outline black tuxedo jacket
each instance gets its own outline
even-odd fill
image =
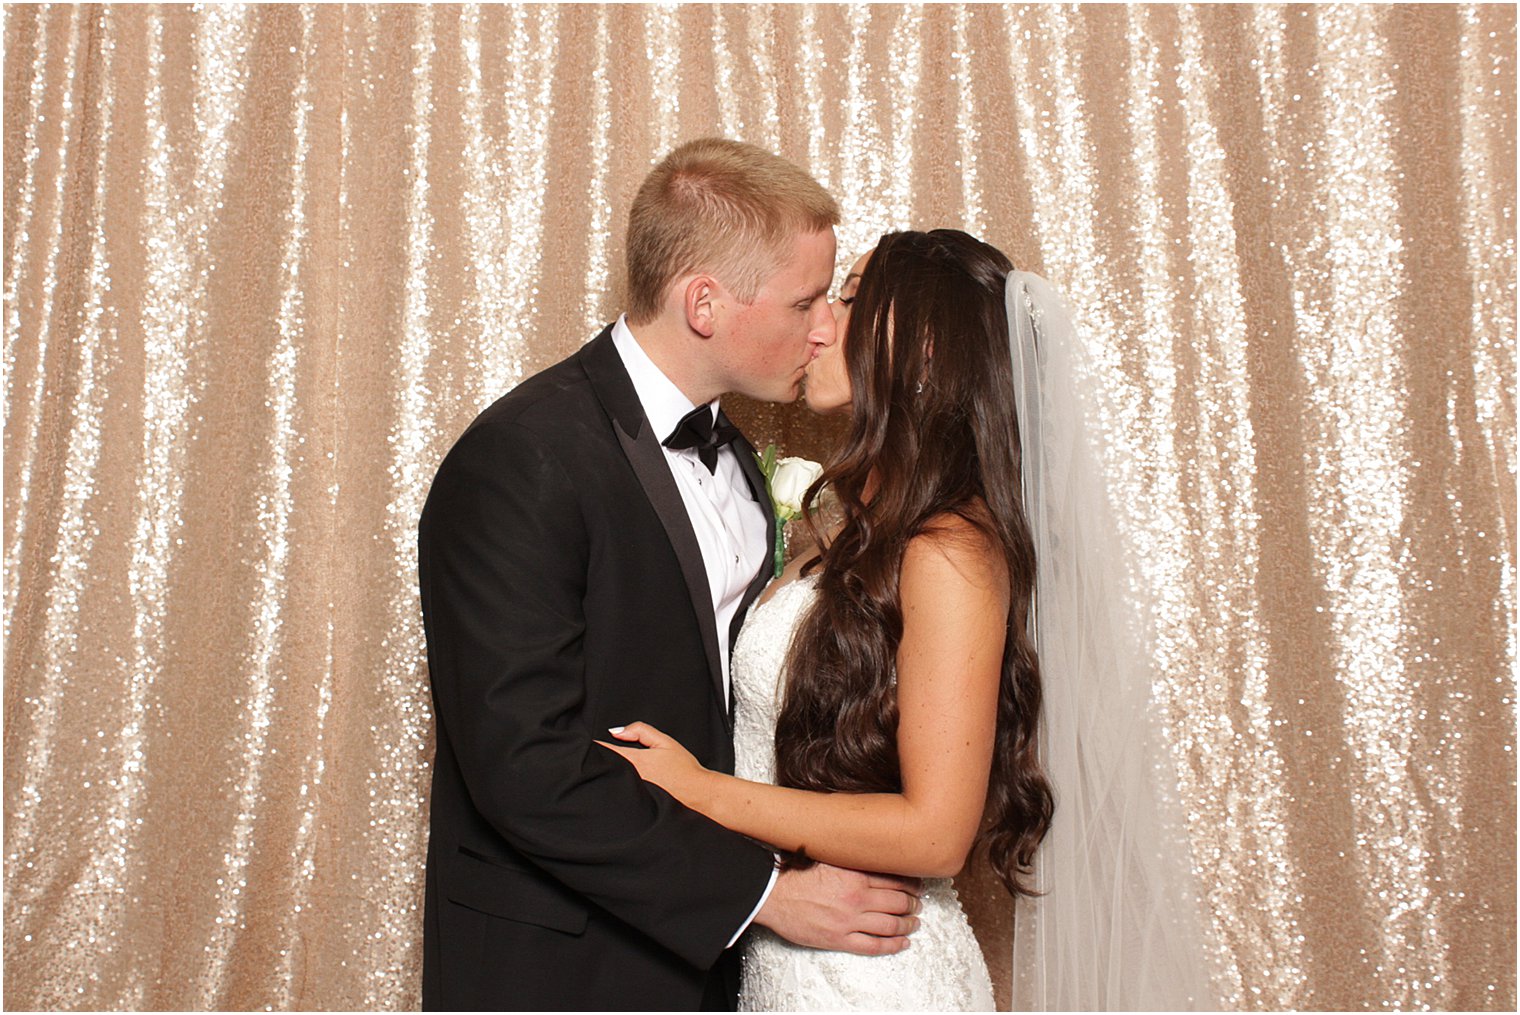
[[[676,737],[710,769],[733,771],[731,713],[724,703],[717,632],[702,555],[667,463],[608,330],[568,359],[525,381],[482,413],[458,440],[436,474],[420,521],[419,570],[437,734],[426,880],[423,1006],[430,1009],[691,1009],[734,1004],[732,958],[720,964],[726,943],[760,898],[773,868],[771,853],[682,806],[593,739],[608,740],[607,727],[644,719]],[[762,475],[742,439],[736,447],[757,500],[770,512]],[[747,592],[746,608],[766,582],[764,567]]]

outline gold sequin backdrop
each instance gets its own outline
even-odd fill
[[[1122,392],[1107,423],[1122,464],[1130,528],[1162,593],[1164,694],[1216,930],[1225,1004],[1250,1008],[1515,1007],[1515,15],[1513,7],[460,7],[7,7],[4,26],[4,1001],[7,1008],[404,1007],[418,1003],[422,869],[431,721],[414,573],[414,525],[435,464],[470,417],[525,375],[568,354],[619,309],[620,235],[632,191],[655,157],[682,139],[715,132],[757,141],[810,168],[843,202],[842,259],[889,227],[957,225],[986,237],[1069,292],[1097,357]],[[738,413],[756,437],[817,455],[831,436],[798,410],[746,405]],[[1006,903],[979,883],[969,888],[1000,979],[1008,970]]]

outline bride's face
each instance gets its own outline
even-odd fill
[[[813,344],[813,357],[807,366],[805,382],[805,398],[809,408],[816,413],[848,412],[851,404],[851,388],[845,357],[845,341],[851,307],[858,289],[861,275],[871,255],[868,251],[856,261],[845,278],[832,305],[834,324],[832,336]]]

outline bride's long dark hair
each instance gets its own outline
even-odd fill
[[[821,550],[807,568],[819,570],[819,593],[798,627],[788,654],[786,688],[776,732],[777,775],[781,785],[820,791],[901,792],[901,775],[897,744],[896,656],[904,627],[898,582],[908,542],[947,516],[958,516],[981,531],[1005,556],[1011,594],[986,815],[977,843],[987,845],[990,864],[1012,894],[1034,894],[1026,879],[1036,848],[1050,825],[1054,801],[1036,752],[1041,686],[1037,656],[1025,629],[1035,575],[1034,551],[1023,509],[1004,287],[1011,262],[998,250],[958,230],[890,233],[882,237],[862,273],[843,349],[852,391],[852,412],[846,438],[808,494],[809,502],[827,483],[843,511],[843,527],[830,541],[820,538],[818,520],[805,517]]]

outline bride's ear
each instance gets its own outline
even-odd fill
[[[705,338],[711,338],[716,330],[716,305],[718,298],[718,285],[711,276],[699,275],[688,279],[682,291],[683,307],[687,324],[690,329]]]

